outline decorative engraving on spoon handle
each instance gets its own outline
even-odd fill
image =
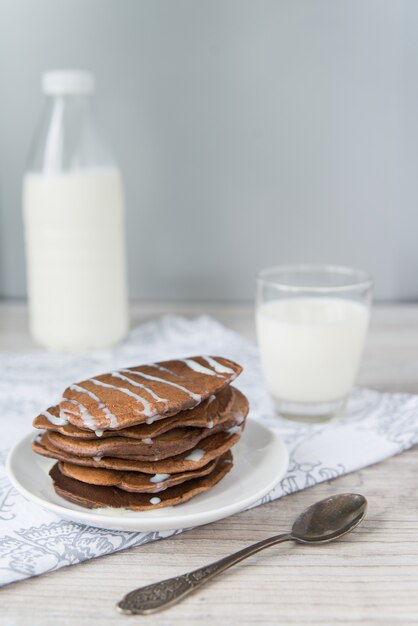
[[[178,602],[190,593],[226,569],[250,556],[270,546],[292,539],[292,535],[288,533],[274,536],[249,546],[220,560],[188,573],[168,579],[131,591],[118,603],[117,608],[125,614],[148,614],[160,611]]]

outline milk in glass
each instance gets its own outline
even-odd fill
[[[295,297],[275,300],[262,303],[257,309],[256,318],[257,332],[263,369],[269,391],[276,400],[303,403],[320,403],[343,399],[348,395],[356,376],[362,355],[369,319],[369,308],[360,302],[336,297]]]

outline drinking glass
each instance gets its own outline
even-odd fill
[[[289,265],[263,269],[258,275],[256,305],[256,326],[262,366],[269,391],[274,401],[277,412],[284,417],[300,421],[317,422],[325,421],[342,412],[354,383],[362,357],[369,322],[373,280],[367,272],[346,267],[325,265]]]

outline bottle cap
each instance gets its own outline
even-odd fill
[[[42,76],[42,86],[44,93],[48,95],[83,94],[88,94],[93,92],[95,87],[95,82],[94,75],[88,71],[78,70],[54,70],[45,72]]]

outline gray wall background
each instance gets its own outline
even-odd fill
[[[26,293],[20,199],[21,180],[29,142],[41,108],[40,75],[44,69],[74,67],[90,68],[98,78],[96,108],[99,119],[119,158],[126,184],[131,295],[138,298],[239,300],[252,298],[256,271],[264,265],[301,261],[342,263],[367,268],[376,276],[376,296],[381,299],[418,299],[418,2],[409,0],[0,0],[0,296],[21,297]]]

